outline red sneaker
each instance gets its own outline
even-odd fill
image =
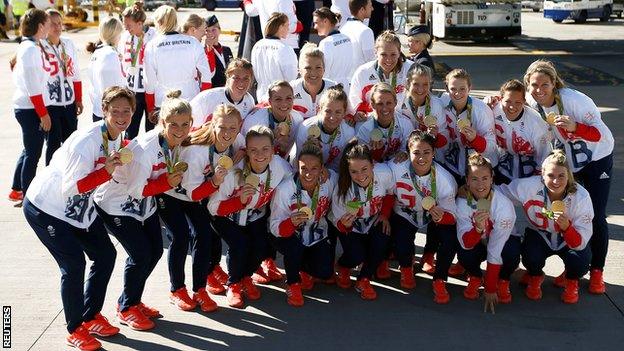
[[[287,299],[287,303],[292,306],[297,307],[303,306],[304,302],[304,300],[301,289],[301,284],[297,283],[293,283],[295,284],[288,285],[286,289]]]
[[[464,268],[461,264],[457,263],[456,264],[452,264],[448,272],[449,275],[455,277],[462,275],[465,273],[465,269]]]
[[[593,294],[604,294],[606,290],[606,288],[605,284],[603,280],[603,271],[602,271],[598,269],[591,269],[590,273],[589,292]]]
[[[475,300],[479,298],[479,287],[480,289],[482,283],[482,279],[480,277],[470,276],[468,278],[468,284],[466,288],[464,289],[463,294],[465,298],[471,300]]]
[[[435,279],[432,284],[434,296],[434,302],[438,304],[447,304],[450,300],[450,295],[447,290],[446,288],[445,281],[441,279]]]
[[[499,304],[500,303],[505,304],[511,303],[512,299],[512,297],[509,286],[510,282],[507,280],[502,280],[502,279],[498,281],[497,291],[498,299]]]
[[[120,329],[111,325],[108,320],[104,316],[99,313],[97,313],[91,321],[83,322],[82,326],[91,334],[97,335],[101,337],[107,337],[115,335],[119,333]]]
[[[369,279],[365,278],[362,278],[357,280],[355,288],[358,293],[360,293],[360,297],[365,300],[374,300],[378,297],[375,291],[370,283]]]
[[[229,275],[224,271],[220,265],[216,265],[214,268],[212,273],[218,281],[220,284],[225,285],[229,279]]]
[[[414,274],[413,267],[409,266],[411,267],[400,268],[401,274],[400,282],[400,286],[405,289],[414,289],[416,285]]]
[[[137,307],[148,319],[157,318],[163,317],[162,316],[158,310],[154,308],[148,306],[141,302],[137,305]]]
[[[544,275],[539,275],[541,276],[529,276],[529,280],[528,285],[525,291],[526,296],[530,299],[533,300],[538,300],[542,298],[542,294],[541,285],[544,279]]]
[[[566,284],[566,271],[564,270],[561,274],[554,279],[553,284],[558,287],[561,288],[565,288]]]
[[[317,283],[321,283],[325,284],[332,285],[336,283],[336,276],[335,271],[328,279],[314,278],[313,279],[314,282]]]
[[[387,260],[383,260],[378,267],[376,271],[376,277],[379,279],[383,280],[388,279],[391,277],[391,273],[389,267],[389,261]]]
[[[579,298],[578,289],[578,280],[576,279],[567,279],[565,289],[561,295],[561,298],[563,302],[569,304],[573,304],[577,303]]]
[[[301,290],[311,290],[314,286],[314,278],[310,275],[304,272],[300,272],[300,277],[301,281],[300,286],[301,284]]]
[[[252,276],[252,280],[257,284],[268,284],[270,281],[269,277],[267,276],[262,267],[260,267]]]
[[[186,287],[182,287],[176,291],[171,293],[169,299],[171,304],[175,305],[179,309],[183,311],[190,311],[194,309],[197,305],[196,303],[188,294]]]
[[[242,280],[243,292],[248,299],[251,300],[257,300],[261,297],[261,293],[257,286],[256,286],[251,278],[252,277],[244,277]]]
[[[217,310],[217,303],[210,298],[205,288],[203,288],[193,294],[193,299],[200,307],[203,312],[211,312]]]
[[[242,283],[233,283],[228,286],[226,295],[226,299],[228,306],[236,308],[242,308],[244,303],[242,296]]]
[[[82,351],[93,351],[97,350],[101,348],[101,343],[92,336],[89,333],[84,327],[80,326],[74,332],[70,334],[66,337],[66,341],[69,346],[75,347]]]
[[[217,295],[222,294],[225,292],[225,288],[222,283],[218,280],[217,275],[213,270],[213,273],[209,274],[207,278],[206,285],[206,289],[210,294]]]
[[[283,275],[282,274],[277,267],[273,259],[267,259],[262,262],[262,267],[264,271],[266,276],[268,277],[270,281],[279,281],[283,279]]]
[[[135,306],[132,306],[125,311],[117,313],[117,317],[120,323],[128,326],[134,330],[143,331],[151,329],[155,326],[154,322],[149,319]]]
[[[421,258],[421,262],[422,268],[421,268],[424,273],[431,274],[431,275],[435,273],[435,268],[434,253],[424,253],[422,257]]]
[[[11,191],[8,196],[9,201],[16,202],[23,201],[23,197],[24,195],[22,191],[16,190],[11,190]]]
[[[337,284],[340,288],[347,289],[351,287],[350,273],[351,269],[344,267],[338,266],[338,273]]]

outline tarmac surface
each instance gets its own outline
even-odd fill
[[[220,307],[215,313],[181,312],[168,303],[169,289],[166,252],[148,281],[143,301],[161,310],[163,317],[150,332],[137,332],[123,326],[120,335],[102,340],[105,350],[292,350],[296,349],[345,350],[459,349],[522,350],[528,349],[547,350],[621,350],[624,342],[624,186],[618,180],[624,173],[624,147],[617,141],[624,132],[623,112],[624,80],[624,21],[619,19],[607,23],[591,22],[581,25],[568,23],[556,24],[530,12],[523,12],[523,35],[503,44],[454,42],[450,43],[436,42],[432,53],[441,71],[463,66],[473,75],[474,93],[484,94],[496,91],[504,80],[514,77],[520,78],[530,62],[541,57],[553,60],[568,82],[594,99],[616,139],[615,160],[608,212],[611,238],[605,273],[608,293],[598,296],[587,293],[587,280],[582,280],[580,300],[576,305],[565,305],[559,299],[560,290],[552,285],[552,278],[562,272],[562,263],[554,256],[547,261],[543,300],[535,302],[527,299],[518,285],[519,271],[512,280],[513,303],[497,306],[495,315],[483,313],[483,301],[468,301],[461,296],[465,280],[450,279],[451,303],[437,306],[432,299],[430,276],[418,272],[416,289],[408,292],[399,288],[398,269],[390,280],[375,283],[379,298],[373,302],[362,301],[354,291],[319,284],[306,295],[305,306],[297,309],[285,304],[284,283],[263,286],[261,299],[240,310],[226,307],[223,295],[214,297]],[[25,221],[22,212],[6,199],[0,202],[0,304],[11,307],[11,350],[67,350],[64,341],[66,331],[59,291],[59,271],[51,256],[39,241]],[[20,128],[13,115],[11,101],[13,86],[7,62],[17,45],[9,42],[0,42],[0,170],[0,188],[8,194],[15,164],[22,147]],[[116,266],[109,287],[103,313],[116,325],[113,312],[122,286],[125,251],[113,238],[118,252]],[[81,74],[87,76],[88,56],[83,48],[87,41],[97,39],[97,29],[72,30],[69,35],[81,50]],[[224,30],[239,30],[242,16],[239,11],[221,10],[216,13]],[[79,128],[90,125],[89,81],[84,81],[85,111],[80,118]],[[232,36],[223,36],[223,43],[234,48],[237,44]],[[206,16],[206,10],[181,9],[181,18],[195,11]],[[425,237],[417,235],[418,257]],[[189,255],[186,273],[191,273]]]

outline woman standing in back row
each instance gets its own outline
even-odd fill
[[[132,6],[126,8],[122,14],[123,24],[126,30],[122,34],[121,38],[118,45],[118,50],[122,56],[122,66],[127,82],[127,87],[135,93],[137,106],[133,115],[133,120],[131,125],[127,132],[127,138],[134,139],[138,134],[141,121],[145,114],[145,132],[152,129],[156,126],[148,117],[146,112],[145,89],[145,50],[147,43],[156,36],[156,32],[153,27],[145,26],[146,16],[144,11],[142,2],[137,2]]]
[[[15,61],[12,65],[13,77],[16,87],[13,97],[13,104],[15,116],[22,130],[22,139],[24,147],[16,166],[11,193],[9,195],[9,201],[23,201],[23,196],[35,175],[46,134],[51,128],[51,119],[44,101],[44,82],[48,79],[51,68],[39,41],[47,37],[50,27],[50,18],[45,12],[38,10],[29,10],[23,17],[19,27],[24,39],[18,47]]]

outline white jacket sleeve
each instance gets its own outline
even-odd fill
[[[276,189],[272,199],[270,207],[271,211],[269,226],[270,228],[270,232],[277,237],[280,237],[279,227],[282,222],[290,218],[292,211],[290,208],[290,199],[294,191],[290,181],[283,181]]]
[[[40,51],[37,47],[32,47],[26,50],[21,58],[23,60],[22,64],[24,72],[22,72],[24,80],[26,91],[29,97],[40,95],[42,95],[44,86],[41,82],[43,67]]]
[[[375,40],[372,30],[368,29],[363,32],[360,40],[360,44],[362,49],[362,53],[366,63],[367,62],[375,60],[375,46],[374,48]]]
[[[92,156],[87,154],[88,151],[96,147],[95,145],[88,145],[84,143],[78,147],[70,147],[67,157],[67,164],[62,177],[62,185],[61,190],[64,198],[66,199],[74,196],[80,193],[77,185],[78,181],[82,179],[97,169],[93,166],[96,160]]]
[[[291,81],[296,79],[298,75],[298,66],[297,57],[293,49],[288,46],[284,46],[280,51],[280,58],[281,62],[280,67],[282,74],[286,81]]]
[[[145,51],[144,62],[144,66],[145,82],[144,80],[145,88],[145,92],[148,94],[153,94],[157,85],[157,71],[155,59],[155,49],[151,42],[146,45]]]
[[[505,204],[499,207],[496,212],[490,215],[495,215],[491,222],[494,222],[492,231],[489,237],[487,248],[487,262],[493,264],[502,265],[503,262],[501,254],[503,249],[513,230],[516,218],[515,212],[513,206],[509,201],[505,201]]]
[[[119,86],[126,87],[126,81],[123,76],[121,68],[121,63],[117,54],[113,52],[109,53],[111,54],[106,55],[102,62],[102,66],[100,72],[99,71],[102,86],[101,87],[102,94],[106,88],[113,86]]]
[[[193,47],[196,59],[196,66],[197,70],[201,73],[201,83],[211,83],[212,78],[214,74],[210,69],[208,61],[205,53],[203,48],[199,42],[196,42]]]

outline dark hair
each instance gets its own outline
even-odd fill
[[[288,81],[282,80],[278,80],[280,81],[275,81],[271,83],[268,89],[268,93],[269,99],[272,98],[275,91],[281,88],[285,88],[290,89],[291,93],[295,93],[292,87]]]
[[[313,16],[316,16],[321,19],[327,19],[334,26],[341,20],[341,16],[339,13],[335,13],[330,10],[330,8],[326,7],[322,7],[318,9],[317,9],[313,12]]]
[[[22,17],[20,23],[19,29],[22,37],[31,37],[37,34],[40,24],[44,24],[49,17],[49,16],[45,11],[34,8],[30,8]]]
[[[266,24],[264,29],[264,33],[265,37],[271,36],[275,36],[277,34],[279,27],[288,22],[288,18],[286,14],[277,12],[273,12],[270,16]]]
[[[414,129],[410,134],[407,141],[406,145],[406,149],[409,153],[411,145],[419,141],[425,142],[431,146],[432,150],[436,150],[435,144],[436,140],[434,136],[427,132],[418,129]]]
[[[369,1],[373,1],[371,0],[349,0],[348,6],[351,13],[354,16],[358,13],[360,9],[366,7]]]
[[[103,94],[102,99],[102,109],[107,110],[109,106],[113,101],[117,99],[122,98],[127,100],[131,106],[133,112],[135,111],[136,105],[136,100],[134,92],[125,87],[117,86],[112,86],[107,88],[106,88]]]
[[[322,165],[323,161],[323,158],[322,151],[317,144],[308,140],[302,145],[302,148],[300,154],[299,154],[297,159],[299,160],[304,156],[312,156],[318,158],[320,161]]]
[[[145,22],[147,18],[145,11],[143,9],[144,4],[140,1],[136,1],[131,7],[127,7],[122,13],[122,17],[125,18],[129,18],[133,20],[135,22]]]
[[[339,196],[343,199],[345,198],[351,185],[352,180],[349,171],[349,161],[356,159],[363,160],[367,160],[373,165],[373,161],[372,154],[369,148],[366,144],[359,144],[358,139],[353,137],[347,144],[344,149],[340,162],[339,169],[338,192]]]
[[[502,96],[505,92],[509,91],[513,91],[518,92],[522,94],[524,99],[524,97],[526,90],[525,86],[520,80],[516,79],[512,79],[507,81],[501,86],[500,91],[500,95]]]

